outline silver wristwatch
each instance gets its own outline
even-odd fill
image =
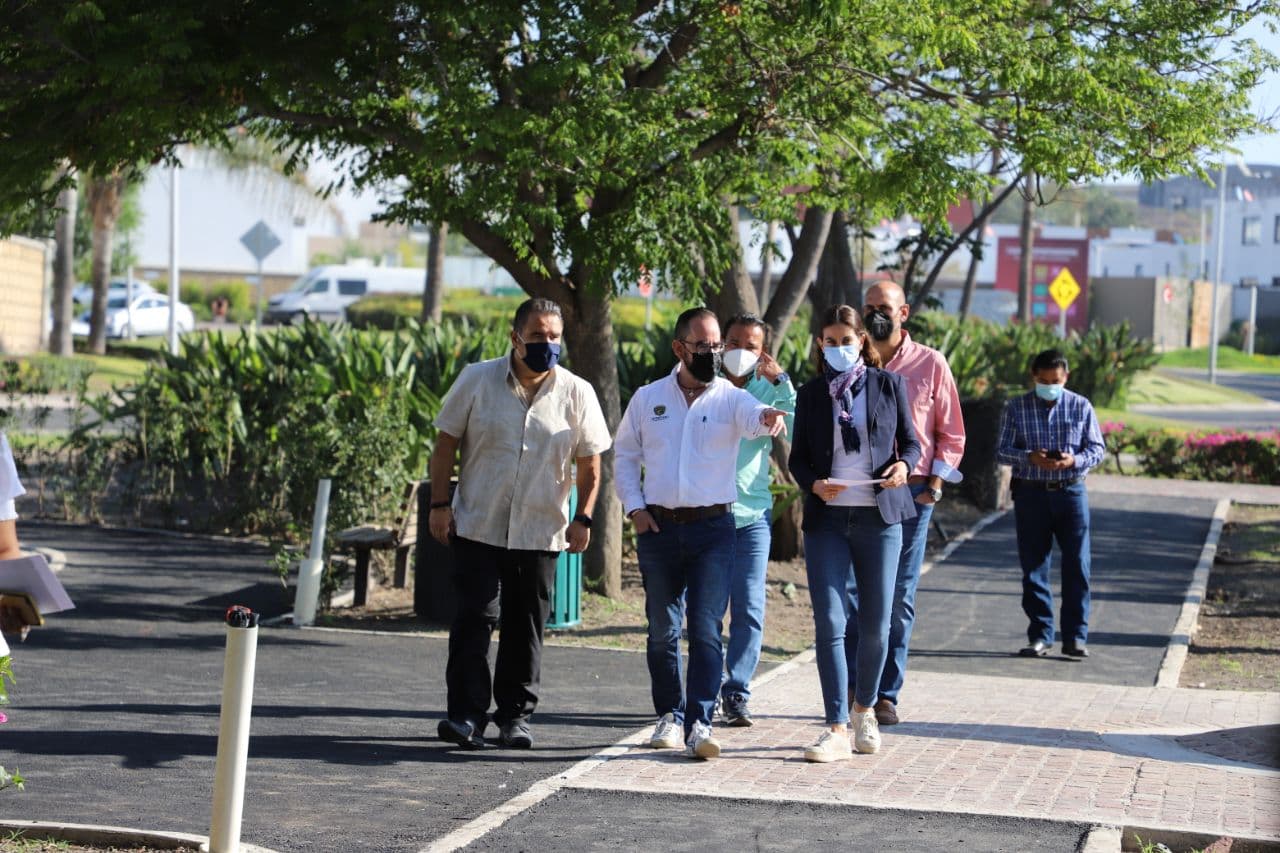
[[[940,488],[929,488],[928,491],[932,498],[935,503],[941,501],[943,494],[943,490]]]

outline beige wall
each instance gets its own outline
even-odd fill
[[[45,293],[47,264],[45,244],[21,237],[14,237],[0,240],[0,353],[8,355],[28,355],[42,350],[46,308]]]

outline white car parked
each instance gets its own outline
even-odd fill
[[[72,290],[72,301],[81,305],[89,305],[92,298],[92,286],[88,284],[80,284]],[[127,295],[128,282],[124,279],[112,279],[108,285],[108,300],[118,296],[122,297]],[[137,296],[156,292],[148,282],[135,279],[133,283],[133,294]]]
[[[134,336],[165,335],[168,331],[169,305],[167,295],[150,292],[134,295],[132,315]],[[106,335],[113,338],[126,337],[129,333],[130,314],[126,296],[112,294],[108,301],[106,315]],[[181,334],[192,331],[196,326],[192,310],[180,301],[175,307],[177,332]],[[72,335],[88,336],[90,312],[86,311],[71,325]]]

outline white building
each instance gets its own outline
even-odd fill
[[[319,235],[343,236],[346,227],[339,210],[287,178],[261,171],[233,172],[217,163],[210,155],[197,153],[184,158],[184,166],[178,171],[178,258],[181,272],[209,272],[249,276],[257,272],[257,261],[239,239],[259,221],[265,222],[281,243],[264,261],[263,270],[267,276],[297,276],[309,269],[307,238]],[[170,169],[161,167],[149,170],[139,198],[143,216],[132,247],[142,268],[168,271],[170,248]]]

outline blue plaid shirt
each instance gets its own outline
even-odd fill
[[[1070,480],[1080,478],[1104,459],[1105,447],[1096,415],[1087,398],[1065,389],[1056,405],[1049,406],[1031,392],[1009,400],[1002,416],[997,452],[998,461],[1011,465],[1013,478],[1041,481]],[[1028,461],[1028,453],[1038,449],[1063,451],[1074,456],[1074,467],[1049,472],[1036,467]]]

